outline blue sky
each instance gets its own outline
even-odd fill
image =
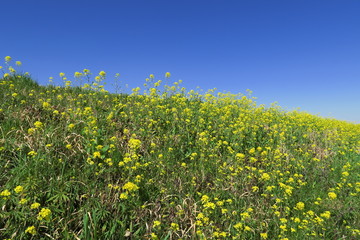
[[[63,71],[70,77],[76,72],[88,67],[94,74],[104,69],[108,74],[108,90],[112,90],[111,83],[116,72],[121,74],[120,80],[132,87],[141,86],[148,74],[155,74],[156,79],[164,79],[165,72],[171,72],[171,81],[184,80],[183,86],[189,90],[198,87],[205,90],[217,87],[218,91],[229,91],[233,93],[245,93],[246,89],[251,89],[258,102],[268,104],[276,101],[282,107],[289,110],[299,108],[303,111],[343,120],[360,122],[360,0],[337,1],[333,0],[291,0],[203,1],[114,0],[90,1],[75,0],[49,1],[33,0],[3,1],[1,5],[2,28],[0,40],[0,52],[3,57],[8,55],[23,62],[22,70],[29,72],[40,84],[47,84],[50,75],[60,81],[58,74]]]

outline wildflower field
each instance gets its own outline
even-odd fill
[[[7,56],[1,69],[0,92],[0,239],[239,239],[360,239],[360,125],[332,119],[327,119],[297,111],[287,112],[276,106],[257,105],[250,95],[216,93],[213,89],[203,94],[182,88],[180,80],[172,84],[169,72],[161,82],[151,75],[142,89],[136,88],[129,94],[108,92],[104,89],[105,71],[93,75],[87,68],[70,77],[61,72],[59,78],[63,85],[40,86],[26,74],[19,71],[21,63]]]

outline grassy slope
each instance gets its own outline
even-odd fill
[[[14,239],[187,239],[320,239],[354,239],[360,236],[359,169],[360,125],[326,119],[299,112],[286,113],[275,107],[266,109],[261,106],[256,106],[251,98],[229,95],[215,96],[210,93],[202,96],[196,93],[184,97],[179,88],[171,94],[169,89],[167,96],[154,90],[147,96],[135,94],[125,95],[110,94],[100,91],[66,87],[39,86],[28,77],[9,76],[0,80],[0,206],[0,237]]]

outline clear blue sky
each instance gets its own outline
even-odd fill
[[[2,27],[0,41],[0,54],[2,58],[8,55],[23,62],[22,70],[30,72],[40,84],[46,84],[50,75],[58,79],[59,72],[64,72],[70,77],[75,72],[87,68],[96,73],[103,69],[109,74],[108,83],[110,87],[113,74],[120,72],[122,82],[129,84],[130,88],[142,85],[150,73],[155,74],[156,79],[164,79],[165,72],[170,72],[172,81],[182,79],[186,88],[190,90],[199,86],[203,89],[216,88],[220,91],[229,91],[233,93],[245,93],[245,89],[251,89],[258,102],[267,104],[277,101],[281,107],[291,110],[297,108],[312,113],[360,123],[360,0],[293,0],[201,1],[115,0],[111,1],[53,0],[42,0],[1,1],[1,11]]]

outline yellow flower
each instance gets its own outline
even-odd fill
[[[93,153],[93,157],[96,158],[98,157],[99,159],[101,157],[101,153],[98,151],[97,151]]]
[[[100,71],[99,75],[103,77],[107,76],[106,75],[106,72],[104,71]]]
[[[50,108],[51,105],[47,102],[43,102],[42,104],[43,108]]]
[[[36,209],[40,207],[40,203],[34,202],[36,203],[31,204],[30,208],[32,209]]]
[[[61,72],[59,75],[60,77],[64,77],[65,75],[65,73]]]
[[[295,209],[299,210],[303,210],[305,206],[306,205],[302,202],[298,202],[296,205]]]
[[[260,237],[263,239],[267,239],[268,238],[268,234],[266,233],[260,233]]]
[[[270,180],[271,177],[270,176],[268,173],[263,173],[261,177],[261,179],[265,181]]]
[[[328,195],[329,198],[332,199],[336,199],[337,198],[337,194],[333,192],[329,192]]]
[[[158,240],[159,239],[157,235],[155,233],[151,233],[151,239],[156,240]]]
[[[121,199],[128,199],[128,197],[127,193],[121,193],[119,197]]]
[[[5,58],[5,62],[10,62],[12,58],[10,56],[6,56]]]
[[[19,204],[25,204],[28,200],[24,198],[22,198],[19,202]]]
[[[134,150],[138,149],[141,145],[141,141],[140,140],[131,138],[131,140],[130,138],[128,145],[129,143],[129,148],[133,150]]]
[[[180,229],[178,224],[176,223],[171,223],[171,229],[175,231],[178,231]]]
[[[323,213],[319,215],[324,218],[329,219],[331,215],[330,211],[326,211]]]
[[[25,231],[25,233],[30,233],[28,234],[35,235],[37,233],[36,230],[35,226],[32,226],[28,227]]]
[[[16,61],[16,65],[19,66],[23,65],[22,64],[21,61]]]
[[[27,153],[29,154],[27,155],[32,156],[36,156],[38,154],[34,151],[31,151]]]
[[[37,219],[40,220],[44,220],[42,219],[48,220],[50,219],[51,211],[50,209],[46,208],[42,208],[40,212],[39,211]]]
[[[41,128],[43,125],[43,123],[39,121],[36,121],[34,124],[35,127],[37,128]]]
[[[202,202],[205,203],[209,201],[209,197],[207,195],[203,195],[201,199]]]
[[[0,196],[4,197],[2,198],[4,199],[8,199],[8,198],[11,194],[12,193],[8,190],[6,189],[0,193]]]
[[[153,228],[155,228],[161,225],[161,222],[159,221],[153,221]]]
[[[74,75],[75,78],[81,77],[82,75],[83,74],[79,72],[75,72]]]
[[[249,226],[245,226],[244,230],[247,231],[251,231],[252,230]]]
[[[138,190],[139,188],[137,185],[131,182],[129,182],[125,184],[125,185],[121,188],[130,192]]]
[[[251,154],[255,153],[255,148],[251,148],[249,151],[249,154]]]
[[[234,225],[234,228],[239,231],[240,230],[242,229],[243,225],[242,223],[238,223]]]
[[[236,158],[240,159],[244,159],[245,157],[245,155],[241,153],[237,153],[236,156]]]
[[[17,193],[19,193],[23,191],[23,187],[19,185],[20,186],[15,187],[14,191]]]
[[[166,72],[165,74],[165,78],[170,78],[171,75],[170,72]]]

